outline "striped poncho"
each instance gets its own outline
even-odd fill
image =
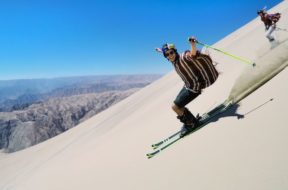
[[[191,57],[189,53],[189,51],[185,51],[185,52],[179,55],[179,59],[172,63],[177,73],[181,78],[184,82],[186,87],[187,88],[195,92],[199,92],[203,89],[209,86],[215,82],[219,75],[216,69],[213,64],[212,59],[207,55],[203,54],[198,51],[197,52],[195,56]]]

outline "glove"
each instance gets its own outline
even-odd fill
[[[198,42],[195,37],[189,37],[188,40],[191,44],[191,42],[196,43]]]

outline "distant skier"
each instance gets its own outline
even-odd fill
[[[191,51],[188,50],[183,53],[178,54],[176,47],[172,44],[165,44],[160,48],[156,48],[157,52],[162,52],[165,58],[172,63],[177,73],[181,78],[184,82],[184,86],[179,93],[174,101],[172,108],[176,113],[179,120],[184,124],[181,130],[180,136],[182,137],[189,133],[197,126],[198,120],[185,106],[201,94],[201,90],[209,86],[215,82],[218,77],[218,73],[216,69],[210,56],[202,53],[196,49],[196,44],[197,40],[193,37],[189,37],[189,41],[192,47]]]
[[[265,10],[261,10],[257,11],[257,13],[261,18],[265,26],[266,34],[266,36],[270,42],[276,41],[272,34],[275,30],[276,28],[276,24],[279,20],[281,16],[281,14],[279,13],[272,14],[268,14]]]

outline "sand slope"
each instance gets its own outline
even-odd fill
[[[288,189],[288,148],[288,123],[287,111],[288,101],[288,69],[284,70],[241,101],[237,110],[227,114],[169,148],[154,158],[148,160],[145,155],[151,150],[150,145],[178,130],[180,125],[170,107],[172,102],[183,84],[178,76],[172,72],[121,102],[69,131],[50,140],[25,150],[11,154],[0,154],[0,190],[57,190],[100,189],[104,190],[125,189],[149,190],[170,189],[197,189],[206,190],[215,189],[228,190],[259,189],[263,190]],[[264,72],[261,68],[269,68],[269,62],[262,60],[272,60],[271,64],[277,63],[282,66],[287,62],[285,57],[288,53],[288,46],[286,41],[288,33],[277,31],[277,37],[282,45],[270,51],[270,45],[264,35],[263,23],[257,18],[217,43],[216,47],[255,61],[258,65],[254,72],[246,74],[249,66],[216,52],[211,51],[212,57],[218,62],[217,69],[222,72],[218,81],[188,106],[193,113],[203,113],[207,111],[228,98],[240,82],[256,78]],[[282,13],[282,18],[278,25],[284,28],[288,28],[288,2],[284,1],[270,11],[278,11]],[[237,114],[245,115],[243,119],[238,119]]]

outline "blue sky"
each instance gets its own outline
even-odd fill
[[[168,0],[118,0],[33,0],[11,0],[7,1],[0,1],[0,80],[35,78],[45,78],[70,76],[94,75],[167,73],[173,69],[168,61],[154,51],[154,48],[167,42],[175,44],[180,52],[190,48],[186,37],[193,35],[203,42],[209,44],[213,44],[258,16],[255,12],[265,6],[269,9],[281,2],[281,0],[236,0],[232,1],[224,0],[213,1],[185,0],[172,1]]]

